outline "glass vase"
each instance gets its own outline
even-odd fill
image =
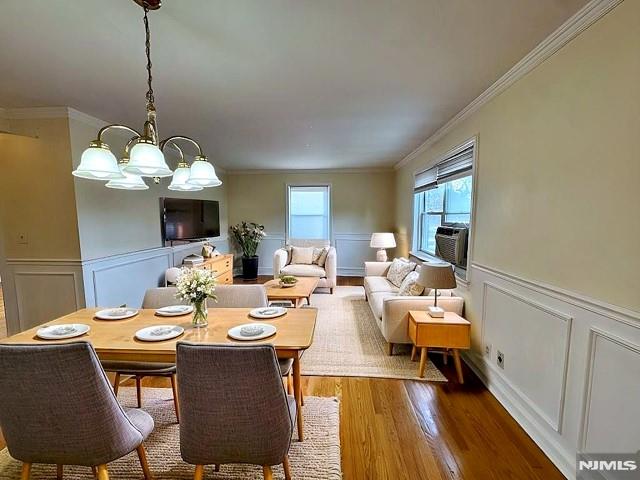
[[[193,302],[194,311],[193,312],[192,323],[193,327],[197,328],[206,327],[208,324],[208,314],[206,298],[202,300]]]

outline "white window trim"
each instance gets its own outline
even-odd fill
[[[332,200],[332,184],[327,182],[307,182],[303,183],[287,183],[285,190],[285,243],[288,243],[290,239],[289,234],[290,228],[289,221],[290,217],[289,213],[290,209],[289,203],[290,193],[290,187],[327,187],[328,193],[328,213],[329,217],[328,228],[328,240],[332,246],[334,245],[333,238],[333,223]]]
[[[473,166],[471,171],[472,183],[472,188],[470,230],[467,251],[467,266],[464,277],[457,272],[456,275],[458,282],[468,287],[470,283],[470,273],[473,257],[473,251],[476,228],[475,227],[478,184],[477,183],[479,135],[475,135],[464,142],[441,155],[424,167],[413,172],[414,179],[417,174],[435,166],[450,157],[457,154],[470,147],[473,147]],[[424,261],[442,261],[439,258],[417,249],[418,242],[416,225],[416,221],[415,201],[413,201],[412,208],[412,241],[410,255]]]

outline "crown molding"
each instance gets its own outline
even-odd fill
[[[305,174],[329,174],[338,173],[342,174],[375,173],[389,173],[394,171],[394,167],[388,167],[368,168],[364,167],[362,168],[313,169],[259,169],[237,170],[227,170],[226,174],[231,176],[236,175],[255,175],[276,174],[280,174],[284,175],[289,174],[296,174],[300,175]]]
[[[90,115],[82,112],[70,107],[67,107],[68,115],[67,113],[68,118],[80,121],[86,124],[91,125],[99,129],[110,123]]]
[[[7,119],[38,119],[61,118],[75,119],[100,128],[108,124],[107,122],[69,107],[64,106],[62,107],[36,107],[14,108],[0,108],[0,118]]]
[[[393,168],[399,169],[424,152],[436,142],[452,130],[459,124],[491,100],[496,97],[528,73],[546,60],[622,2],[624,0],[592,0],[540,43],[528,54],[473,101],[441,127],[424,142],[401,160]]]

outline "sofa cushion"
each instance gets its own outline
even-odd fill
[[[415,263],[407,261],[403,259],[394,259],[391,265],[387,274],[387,278],[391,283],[397,287],[399,287],[404,279],[409,273],[415,269],[416,265]]]
[[[388,281],[386,277],[376,276],[364,277],[364,282],[366,291],[370,293],[377,292],[389,292],[396,293],[398,292],[398,288]]]
[[[402,282],[397,295],[404,296],[421,296],[425,288],[417,282],[419,275],[417,272],[413,271],[406,276]]]
[[[288,275],[298,276],[303,277],[315,277],[322,278],[326,277],[326,273],[325,269],[317,265],[291,264],[281,269],[281,273]]]
[[[385,299],[389,298],[393,298],[397,296],[396,293],[390,292],[377,292],[370,294],[368,301],[371,309],[373,313],[378,320],[382,319],[384,303]]]
[[[291,264],[300,264],[311,265],[313,261],[313,255],[314,247],[300,247],[292,246],[292,253]]]
[[[323,267],[326,261],[327,255],[328,257],[329,247],[324,247],[320,248],[314,247],[313,250],[313,256],[312,263],[321,267]]]

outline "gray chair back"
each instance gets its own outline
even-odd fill
[[[144,439],[142,433],[134,426],[118,403],[92,346],[85,341],[66,344],[38,345],[0,345],[0,427],[11,456],[25,463],[42,463],[93,466],[108,463],[136,449]]]
[[[178,389],[181,402],[180,446],[183,459],[190,464],[210,464],[249,463],[259,465],[273,465],[282,463],[289,449],[295,415],[295,403],[285,393],[274,348],[270,345],[212,345],[178,342],[177,349]]]
[[[177,291],[177,287],[160,287],[158,288],[153,288],[146,291],[142,303],[142,308],[149,309],[156,309],[172,305],[186,304],[187,302],[176,297]]]
[[[261,285],[218,285],[215,289],[215,293],[217,297],[217,302],[208,299],[207,306],[210,308],[253,308],[266,307],[268,303],[265,286]]]

